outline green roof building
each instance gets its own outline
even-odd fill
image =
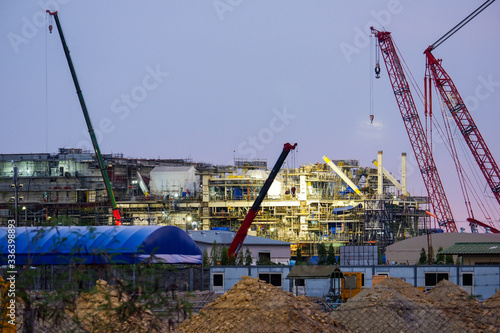
[[[462,264],[467,265],[500,265],[500,242],[484,242],[480,243],[474,242],[460,242],[452,245],[441,252],[439,254],[448,255],[456,255],[462,258]]]

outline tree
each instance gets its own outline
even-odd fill
[[[432,265],[434,262],[434,251],[432,246],[429,247],[429,252],[427,256],[428,262],[428,264]]]
[[[447,254],[445,257],[445,263],[448,265],[453,265],[454,263],[453,256],[451,254]]]
[[[381,265],[385,263],[385,258],[383,254],[382,255],[382,251],[381,247],[378,247],[378,264]]]
[[[328,249],[327,264],[330,265],[334,265],[336,262],[335,253],[334,248],[332,244],[331,243]]]
[[[207,250],[205,249],[204,248],[203,255],[203,267],[208,267],[210,265],[210,261]]]
[[[444,250],[442,246],[440,246],[438,250],[438,251],[436,258],[436,262],[434,263],[439,264],[444,264],[445,260],[444,255],[440,254],[440,252],[442,252]]]
[[[300,265],[301,264],[305,264],[302,257],[301,248],[299,248],[301,247],[297,248],[296,255],[296,264]]]
[[[211,258],[211,264],[212,266],[216,266],[219,265],[220,261],[221,250],[220,249],[217,244],[215,240],[213,242],[210,256]]]
[[[325,265],[327,262],[327,251],[325,246],[323,243],[319,243],[321,244],[318,244],[318,265]]]
[[[241,253],[239,253],[235,261],[235,265],[239,266],[243,266],[244,264],[244,255],[242,250]]]
[[[253,259],[250,251],[247,247],[245,254],[245,258],[244,263],[245,261],[245,266],[249,266],[252,265],[253,261]]]
[[[229,256],[229,260],[228,265],[233,266],[237,265],[236,264],[236,258],[234,254],[230,257]]]
[[[221,266],[227,266],[229,263],[229,259],[228,248],[225,246],[223,246],[221,250],[220,262]]]
[[[418,263],[420,265],[426,264],[427,262],[427,257],[426,252],[424,248],[421,249],[419,260]]]

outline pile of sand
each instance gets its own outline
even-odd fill
[[[427,301],[423,292],[411,285],[400,279],[388,277],[382,281],[373,288],[364,290],[331,313],[332,318],[340,322],[354,332],[437,332],[447,324],[440,311],[435,311],[432,304]]]
[[[498,315],[486,308],[479,302],[458,286],[446,280],[441,281],[427,294],[410,284],[400,279],[388,277],[373,288],[364,290],[331,313],[331,317],[354,332],[497,332],[498,324]]]
[[[327,314],[319,309],[318,305],[303,297],[297,297],[288,292],[257,279],[246,276],[243,276],[241,280],[223,295],[202,309],[200,313],[183,322],[178,328],[182,332],[349,332]]]

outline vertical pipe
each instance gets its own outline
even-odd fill
[[[402,194],[403,196],[407,196],[408,195],[407,186],[407,176],[406,157],[406,153],[402,153],[401,158],[402,158],[401,163],[402,161],[402,176],[401,180],[402,190]]]
[[[377,174],[378,182],[377,193],[380,198],[382,197],[384,193],[383,192],[383,151],[378,151],[378,163]]]

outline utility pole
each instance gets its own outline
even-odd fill
[[[19,187],[18,174],[18,170],[17,166],[14,165],[13,170],[13,179],[14,185],[13,183],[14,191],[14,211],[15,227],[18,227],[18,191]]]

